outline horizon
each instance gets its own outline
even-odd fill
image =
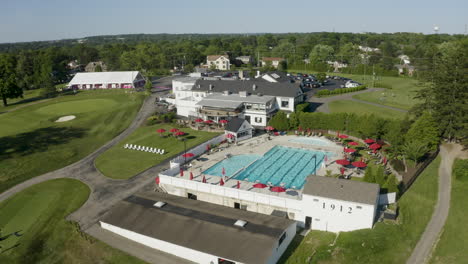
[[[355,33],[371,32],[379,34],[404,32],[413,33],[432,34],[436,24],[440,29],[438,34],[466,34],[468,20],[464,11],[468,9],[468,3],[455,0],[448,0],[443,7],[438,7],[435,1],[421,1],[411,2],[400,0],[389,3],[380,3],[376,7],[374,1],[362,0],[359,4],[340,1],[332,6],[325,3],[310,3],[304,0],[294,0],[287,3],[277,0],[270,1],[266,4],[241,0],[229,5],[210,0],[199,3],[183,0],[177,5],[162,1],[139,0],[137,4],[124,1],[103,0],[98,2],[87,0],[77,3],[65,0],[58,2],[50,0],[37,1],[16,1],[8,0],[2,6],[0,13],[4,21],[0,25],[0,44],[11,43],[76,39],[97,36],[107,36],[133,34],[257,34],[268,33],[275,34],[324,32]]]

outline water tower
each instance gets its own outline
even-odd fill
[[[434,25],[433,29],[435,34],[438,34],[439,30],[439,26],[435,25]]]

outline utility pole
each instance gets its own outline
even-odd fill
[[[373,77],[372,88],[375,88],[375,66],[373,63],[373,71],[372,69],[373,73]]]

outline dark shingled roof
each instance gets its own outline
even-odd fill
[[[144,235],[224,258],[247,263],[266,263],[270,258],[278,245],[279,239],[288,227],[296,224],[292,220],[250,212],[167,194],[154,192],[147,192],[128,197],[114,206],[100,221]],[[233,226],[237,220],[243,220],[248,223],[243,227]],[[158,201],[167,202],[165,206],[158,208],[152,205]]]
[[[197,80],[195,84],[192,89],[194,91],[208,91],[211,84],[213,92],[222,93],[227,90],[233,93],[238,93],[241,91],[247,91],[248,93],[257,95],[258,94],[274,96],[287,97],[294,98],[298,96],[298,92],[302,92],[301,88],[296,85],[292,83],[279,82],[279,83],[268,82],[263,80]],[[257,85],[255,91],[253,89],[253,85]]]
[[[225,130],[232,132],[237,132],[244,122],[246,120],[241,118],[235,117],[234,117],[230,119],[226,126],[226,128]]]
[[[379,194],[380,188],[378,184],[372,183],[360,182],[342,179],[332,178],[320,176],[314,176],[310,175],[307,179],[303,193],[306,194],[340,200],[356,202],[358,203],[374,205]]]

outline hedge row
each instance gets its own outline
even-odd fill
[[[316,96],[319,97],[325,96],[342,94],[347,93],[354,92],[366,89],[367,87],[366,85],[362,85],[357,87],[351,88],[339,88],[331,91],[329,90],[322,90],[316,93]]]

